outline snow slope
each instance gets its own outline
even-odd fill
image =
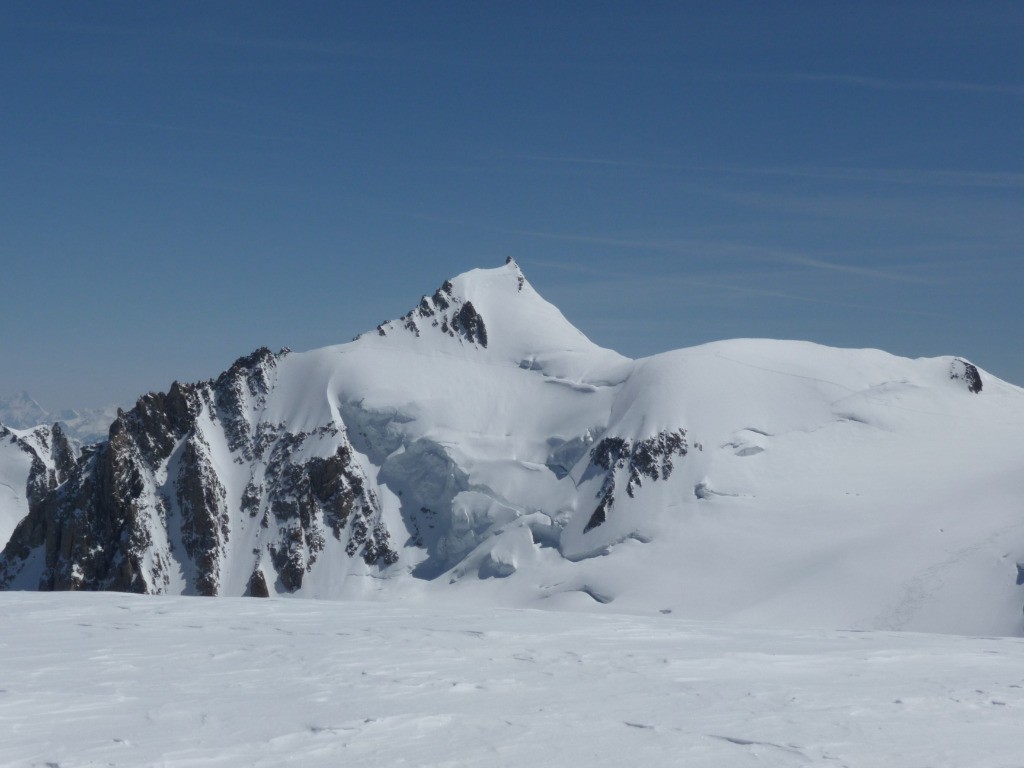
[[[28,514],[29,508],[26,491],[32,460],[31,454],[18,443],[14,431],[0,427],[0,541],[6,543],[17,524]]]
[[[907,633],[758,629],[685,621],[669,616],[593,615],[433,604],[174,598],[157,599],[126,595],[52,595],[0,593],[4,669],[0,699],[0,764],[8,766],[304,766],[623,766],[950,766],[992,768],[1020,765],[1024,711],[1024,640],[1013,638],[975,638]]]
[[[450,595],[508,605],[651,612],[763,624],[1014,634],[1024,631],[1016,563],[1024,560],[1023,392],[958,357],[906,360],[875,350],[841,350],[792,341],[731,340],[633,361],[594,345],[533,289],[513,261],[498,269],[475,270],[447,281],[406,315],[346,344],[303,353],[259,351],[238,361],[218,379],[146,396],[111,428],[111,441],[89,456],[0,556],[0,581],[12,588],[66,588],[233,595],[272,593],[355,599]]]

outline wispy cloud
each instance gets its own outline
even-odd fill
[[[523,160],[545,162],[552,162],[561,164],[578,165],[607,166],[625,168],[647,168],[654,167],[649,163],[620,159],[614,159],[569,155],[558,156],[554,155],[520,154],[512,157],[517,160]],[[674,168],[684,168],[684,166],[666,166]]]
[[[814,269],[835,272],[891,282],[923,284],[933,282],[923,277],[862,266],[832,262],[795,253],[775,253],[773,257],[782,262]]]
[[[702,276],[667,274],[660,271],[647,274],[633,270],[619,270],[568,266],[564,263],[554,264],[548,262],[546,266],[594,275],[602,279],[589,282],[589,290],[596,296],[607,296],[610,292],[620,297],[627,296],[631,299],[622,303],[628,307],[631,301],[660,302],[669,294],[675,300],[686,293],[695,291],[705,306],[733,307],[736,300],[749,300],[762,299],[866,311],[875,315],[884,314],[936,318],[946,318],[946,314],[915,309],[896,303],[882,305],[843,300],[834,295],[817,294],[777,289],[768,284],[751,284],[759,278],[748,271]],[[532,259],[527,265],[544,263]],[[576,286],[577,294],[584,288]]]
[[[825,73],[792,72],[790,73],[748,75],[748,79],[788,82],[822,83],[867,88],[876,90],[951,93],[962,93],[1024,97],[1024,85],[993,83],[984,83],[938,79],[910,80],[845,74]]]
[[[638,250],[647,250],[680,253],[693,253],[699,245],[699,241],[643,239],[628,238],[582,233],[565,233],[498,226],[446,217],[418,213],[410,215],[413,219],[434,223],[532,238]]]
[[[981,171],[932,168],[866,167],[832,165],[748,166],[713,165],[580,156],[536,155],[517,155],[512,159],[573,166],[659,172],[678,172],[686,174],[708,174],[718,176],[745,176],[786,177],[815,180],[946,188],[1024,189],[1024,173],[1004,171]]]
[[[926,284],[934,281],[922,276],[864,266],[824,260],[797,252],[739,243],[718,241],[671,241],[622,239],[597,236],[562,234],[520,230],[515,233],[527,236],[633,249],[673,252],[692,256],[715,257],[728,256],[784,264],[816,270],[840,273],[889,282]]]
[[[278,197],[300,195],[304,191],[301,186],[272,183],[261,183],[248,179],[222,180],[185,168],[170,170],[166,168],[151,168],[125,164],[97,163],[82,159],[63,160],[59,158],[31,158],[25,161],[28,165],[39,168],[48,173],[56,173],[82,177],[94,177],[145,188],[163,186],[190,189],[197,188],[248,196],[274,195]]]
[[[561,233],[544,231],[520,229],[501,229],[503,233],[542,239],[635,250],[644,250],[664,252],[697,254],[701,244],[697,241],[648,239],[638,238],[623,238],[619,237],[578,233]]]
[[[724,240],[704,240],[627,238],[588,233],[567,233],[491,226],[415,213],[414,218],[436,223],[494,231],[509,235],[627,250],[675,254],[696,261],[718,261],[728,259],[735,263],[747,263],[756,262],[782,264],[817,271],[839,273],[894,283],[929,284],[935,281],[919,274],[827,260],[795,251]],[[531,262],[545,267],[603,276],[610,274],[607,269],[560,260],[556,262],[531,258]],[[927,262],[920,262],[912,266],[927,269]],[[743,272],[749,274],[749,268]]]
[[[809,296],[767,288],[710,282],[682,278],[681,282],[706,289],[731,292],[745,295],[769,298],[813,304],[836,306],[840,307],[898,314],[932,317],[945,317],[938,313],[915,310],[893,305],[874,305],[838,300],[834,297]]]
[[[687,172],[707,170],[700,165],[652,160],[643,160],[624,158],[610,158],[576,155],[516,154],[508,158],[517,162],[527,161],[552,165],[573,166],[583,168],[588,167],[598,169],[602,168],[611,169],[660,172]]]
[[[935,169],[875,168],[851,168],[828,166],[792,166],[738,167],[721,166],[717,167],[704,167],[700,169],[726,174],[762,176],[779,176],[830,181],[842,181],[935,187],[961,187],[1000,189],[1024,189],[1024,173],[1008,172],[969,171]]]

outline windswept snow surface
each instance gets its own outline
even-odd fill
[[[820,766],[860,768],[902,766],[1020,767],[1024,743],[1024,640],[876,632],[767,630],[685,621],[669,615],[580,614],[434,604],[144,597],[115,594],[1,593],[0,764],[7,766],[304,766],[655,766]]]

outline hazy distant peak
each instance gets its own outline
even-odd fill
[[[6,397],[0,397],[0,423],[16,429],[27,429],[45,423],[49,414],[31,397],[27,391],[22,390],[16,394]]]

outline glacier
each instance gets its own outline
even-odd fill
[[[256,350],[210,382],[174,383],[166,393],[148,393],[112,421],[106,441],[84,448],[65,478],[31,501],[17,490],[26,460],[0,458],[10,488],[8,537],[0,561],[0,585],[11,590],[115,590],[155,594],[285,596],[364,600],[453,599],[511,607],[622,612],[752,624],[1012,635],[1024,632],[1016,564],[1024,560],[1023,472],[1024,392],[960,357],[905,359],[877,350],[834,349],[806,342],[751,339],[722,341],[634,360],[595,345],[534,290],[514,260],[496,269],[477,269],[445,281],[405,315],[344,344],[306,352]]]

